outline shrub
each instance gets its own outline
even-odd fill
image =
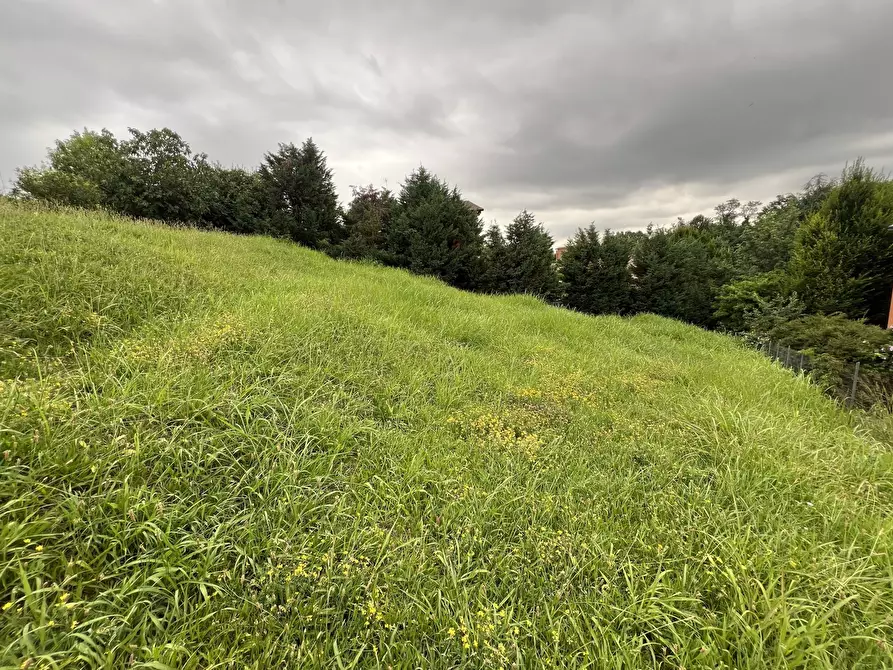
[[[773,299],[780,298],[784,301],[788,288],[788,279],[782,271],[773,271],[724,285],[720,290],[714,304],[714,316],[720,328],[733,332],[743,332],[747,327],[747,317],[749,312],[758,312]]]
[[[841,361],[853,362],[858,361],[865,365],[885,367],[890,355],[890,349],[893,345],[893,333],[872,325],[859,321],[850,320],[841,314],[827,315],[809,315],[788,321],[781,321],[769,331],[768,335],[772,340],[816,356],[821,355]]]
[[[805,312],[805,307],[797,294],[793,293],[787,296],[778,295],[766,300],[758,301],[758,306],[754,309],[745,311],[744,321],[750,336],[758,340],[770,339],[775,328],[790,321],[801,318]]]

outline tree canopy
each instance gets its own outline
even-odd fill
[[[504,229],[495,223],[484,233],[479,209],[463,199],[460,190],[421,165],[407,176],[397,193],[370,185],[353,189],[345,208],[339,204],[332,171],[324,152],[310,137],[298,145],[288,142],[265,154],[258,168],[225,167],[194,151],[180,135],[167,127],[145,131],[132,128],[123,140],[108,131],[82,130],[54,143],[42,165],[19,169],[12,196],[86,208],[101,208],[131,216],[243,234],[264,234],[284,238],[341,257],[372,260],[438,278],[459,288],[497,293],[526,293],[591,314],[651,312],[707,327],[739,332],[753,328],[761,312],[769,320],[799,315],[841,315],[885,326],[893,287],[893,180],[867,167],[861,159],[846,167],[839,180],[818,174],[798,192],[780,195],[768,204],[731,198],[688,220],[679,218],[674,225],[633,232],[600,231],[590,225],[573,234],[560,261],[555,261],[552,236],[530,211],[523,210]]]
[[[890,302],[890,293],[893,283],[893,182],[858,161],[845,169],[839,184],[831,190],[820,209],[811,215],[798,231],[791,269],[795,286],[811,312],[828,314],[839,312],[855,319],[865,318],[871,323],[885,325]]]
[[[450,188],[447,183],[421,166],[407,177],[402,186],[393,215],[384,237],[385,256],[390,263],[419,274],[434,276],[460,288],[475,289],[482,286],[482,254],[483,248],[482,225],[478,214],[467,206],[457,188]]]

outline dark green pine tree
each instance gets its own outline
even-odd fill
[[[370,185],[366,187],[353,188],[351,200],[344,215],[346,239],[341,249],[342,255],[351,258],[360,258],[380,260],[385,238],[397,201],[388,189],[378,189]]]
[[[479,216],[466,205],[457,189],[450,189],[448,185],[422,166],[409,176],[403,184],[396,209],[385,235],[385,257],[388,262],[418,274],[434,276],[459,288],[476,289],[483,286],[483,271],[482,256],[483,250],[482,227]]]
[[[505,238],[504,269],[505,291],[511,293],[524,293],[538,296],[549,301],[558,297],[558,278],[555,267],[553,247],[553,239],[535,219],[534,215],[524,209],[507,228]]]
[[[484,266],[482,290],[492,293],[508,293],[508,282],[506,241],[498,225],[494,224],[486,231],[483,252],[483,262]]]
[[[260,177],[266,188],[271,212],[271,222],[273,231],[312,248],[327,248],[339,243],[344,237],[332,172],[328,167],[325,155],[310,137],[299,149],[293,144],[280,144],[277,152],[267,154],[259,170]]]
[[[809,311],[831,314],[838,311],[856,319],[867,318],[870,323],[886,325],[893,275],[893,182],[867,167],[860,160],[845,170],[839,185],[833,188],[819,211],[810,216],[798,232],[791,268],[795,287]]]
[[[636,311],[646,311],[707,327],[715,326],[714,302],[722,285],[733,279],[733,270],[729,263],[728,249],[719,241],[713,238],[709,230],[698,230],[685,225],[669,230],[649,231],[648,235],[642,238],[633,253],[634,264]]]
[[[610,313],[625,314],[633,310],[632,278],[630,270],[630,238],[613,234],[608,231],[600,235],[593,225],[585,229],[581,229],[569,242],[559,264],[562,282],[564,304],[573,309],[594,314]]]

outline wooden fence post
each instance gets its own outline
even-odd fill
[[[850,396],[848,400],[848,405],[851,409],[854,405],[857,387],[859,374],[860,365],[860,361],[856,361],[854,368],[852,388],[851,389]]]

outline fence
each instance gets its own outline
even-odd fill
[[[863,365],[860,361],[844,362],[826,357],[814,357],[803,351],[795,349],[777,342],[767,341],[757,344],[758,350],[787,368],[810,375],[814,381],[822,386],[827,394],[841,401],[848,407],[871,407],[880,404],[893,409],[893,372],[888,365]]]

